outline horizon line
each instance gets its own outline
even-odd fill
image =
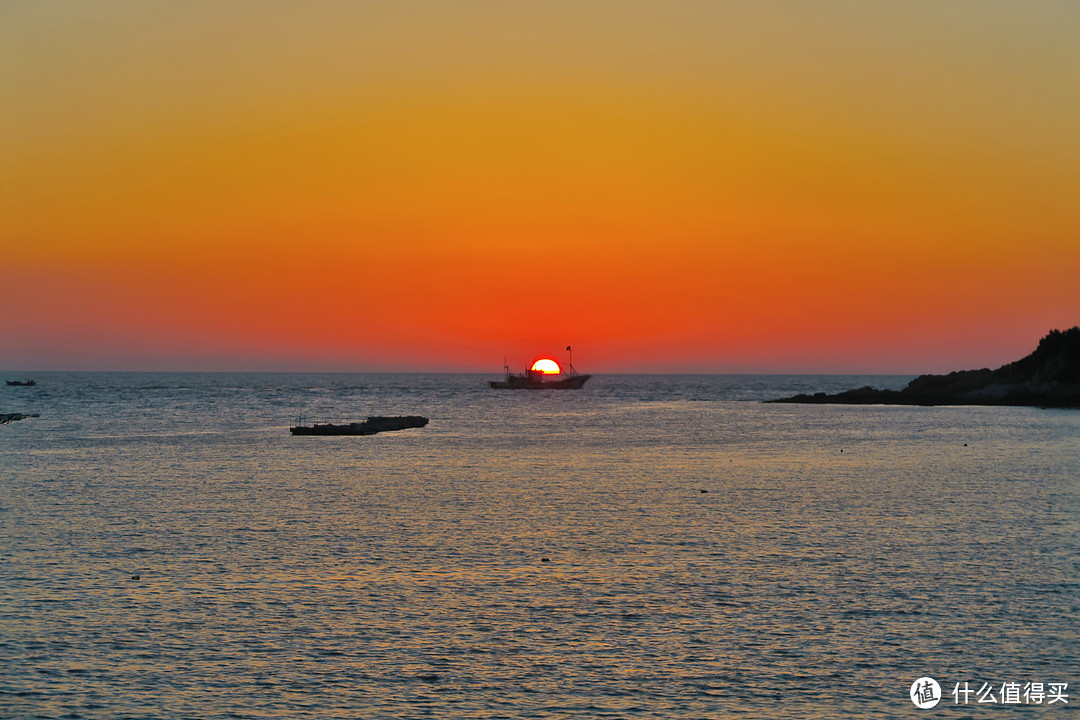
[[[16,375],[77,374],[227,374],[341,374],[398,375],[486,375],[503,374],[495,371],[455,370],[361,370],[261,370],[151,369],[52,369],[48,370],[0,370],[0,374]],[[684,371],[630,371],[592,372],[586,373],[593,376],[669,375],[706,376],[717,375],[738,376],[915,376],[928,373],[869,371]]]

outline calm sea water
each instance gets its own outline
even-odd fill
[[[1077,717],[1080,695],[1080,412],[1013,408],[925,408],[766,405],[758,399],[871,384],[900,388],[908,378],[737,376],[597,376],[579,392],[492,391],[478,375],[220,374],[54,374],[38,374],[35,388],[1,388],[0,412],[38,412],[42,416],[0,427],[0,716],[18,718],[376,718]],[[367,437],[292,437],[287,429],[301,413],[309,420],[359,420],[370,414],[424,414],[429,427]],[[964,681],[977,691],[982,684],[1068,683],[1068,704],[955,704],[951,689]],[[919,676],[935,677],[946,695],[935,710],[917,710],[907,693]]]

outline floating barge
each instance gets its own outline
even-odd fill
[[[299,425],[290,427],[290,432],[294,435],[346,436],[361,436],[370,435],[382,432],[424,427],[429,423],[428,418],[421,416],[395,416],[391,417],[371,416],[364,421],[344,424],[316,423],[312,425]]]

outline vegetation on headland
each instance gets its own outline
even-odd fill
[[[834,394],[818,393],[768,401],[782,403],[881,404],[916,405],[1003,405],[1080,408],[1080,326],[1065,331],[1053,330],[1044,337],[1031,355],[993,370],[987,369],[957,371],[944,375],[922,375],[913,380],[902,390],[881,390],[867,386]]]

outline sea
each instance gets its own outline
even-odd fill
[[[0,411],[41,415],[0,426],[0,718],[446,718],[1077,718],[1080,700],[1080,411],[1006,407],[910,407],[765,404],[763,399],[865,386],[901,388],[909,376],[596,375],[579,391],[490,390],[481,374],[37,373],[35,387],[0,387]],[[291,424],[415,414],[431,418],[427,427],[362,437],[292,437]]]

